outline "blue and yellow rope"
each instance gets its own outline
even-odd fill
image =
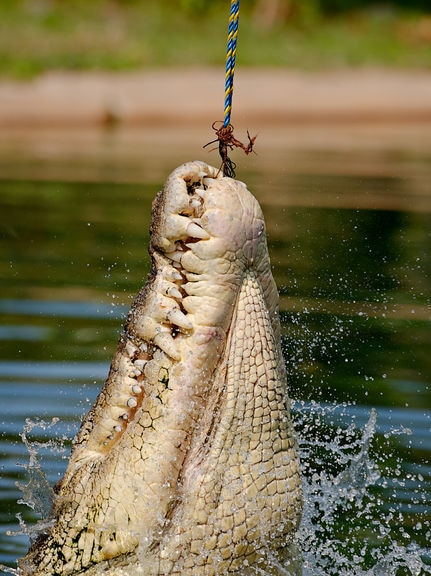
[[[231,0],[231,4],[229,20],[226,59],[225,88],[224,113],[224,120],[221,122],[215,121],[212,126],[218,138],[204,145],[204,148],[214,142],[218,142],[218,148],[222,163],[220,170],[222,170],[224,176],[234,178],[236,165],[230,159],[228,155],[228,150],[235,148],[242,148],[246,155],[252,153],[256,136],[251,137],[247,130],[248,142],[246,145],[236,139],[233,133],[234,128],[230,122],[232,106],[233,86],[239,18],[239,8],[240,0]]]
[[[231,0],[231,4],[229,20],[227,45],[226,60],[225,90],[224,111],[224,119],[223,126],[225,127],[229,126],[231,117],[234,75],[235,67],[236,51],[238,31],[240,0]]]

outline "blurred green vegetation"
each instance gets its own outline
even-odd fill
[[[1,76],[30,77],[43,71],[54,69],[77,70],[129,70],[163,66],[218,65],[224,61],[229,0],[44,0],[0,0],[0,72]],[[428,0],[396,0],[382,4],[372,0],[254,0],[242,3],[238,60],[242,65],[291,67],[309,69],[327,67],[377,65],[408,67],[431,67],[431,12]]]

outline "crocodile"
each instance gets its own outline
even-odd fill
[[[224,176],[215,168],[197,160],[175,168],[153,202],[149,250],[152,265],[146,282],[133,302],[104,386],[75,438],[65,475],[56,486],[50,521],[33,542],[26,556],[19,563],[20,575],[46,575],[207,575],[239,573],[270,567],[275,551],[284,548],[300,522],[302,503],[300,467],[286,384],[286,372],[281,350],[277,289],[272,276],[262,209],[244,183]]]

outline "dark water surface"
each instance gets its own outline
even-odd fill
[[[272,262],[281,297],[282,338],[304,467],[306,504],[299,540],[304,552],[304,574],[431,575],[431,231],[431,155],[422,152],[382,147],[377,150],[287,150],[281,145],[265,158],[236,159],[242,169],[237,172],[261,202],[266,217]],[[147,244],[151,202],[166,176],[180,162],[193,159],[199,152],[147,150],[144,162],[126,163],[127,148],[120,138],[115,147],[110,136],[110,151],[93,143],[93,155],[80,156],[78,150],[59,159],[54,152],[30,153],[20,161],[3,153],[0,176],[0,562],[12,566],[28,547],[28,537],[20,533],[18,513],[28,526],[38,518],[36,512],[17,501],[24,496],[16,484],[25,485],[32,477],[31,500],[42,510],[49,508],[50,487],[59,479],[65,469],[70,441],[104,381],[130,301],[143,283],[148,270]],[[199,157],[217,164],[217,157],[204,153]]]

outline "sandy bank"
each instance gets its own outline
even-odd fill
[[[118,122],[127,125],[185,125],[209,123],[222,117],[223,95],[223,70],[206,68],[156,70],[139,73],[49,73],[29,82],[7,81],[0,82],[0,127],[81,126]],[[397,71],[376,69],[312,72],[277,70],[239,69],[236,75],[232,122],[241,125],[251,125],[258,120],[262,123],[307,122],[415,121],[431,119],[431,73],[424,71]]]

